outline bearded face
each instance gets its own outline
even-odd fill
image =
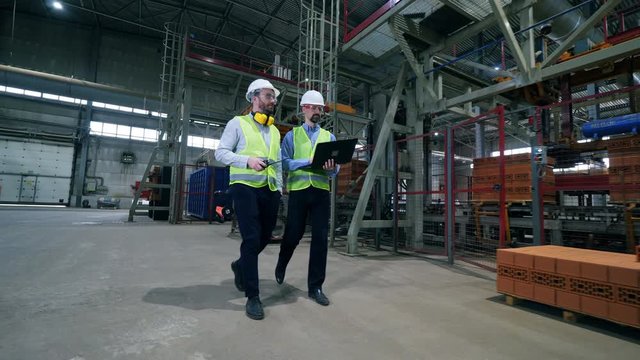
[[[270,115],[274,114],[277,101],[273,90],[267,89],[263,89],[257,97],[257,102],[253,104],[256,105],[258,111],[265,114]]]

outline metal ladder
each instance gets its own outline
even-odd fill
[[[179,161],[178,151],[180,147],[176,142],[180,133],[180,110],[183,105],[184,93],[183,85],[184,81],[184,58],[186,50],[185,33],[180,31],[180,25],[173,23],[167,23],[165,27],[164,51],[162,59],[163,69],[161,76],[161,99],[159,115],[159,129],[158,144],[153,150],[140,182],[140,186],[136,189],[131,207],[129,211],[128,221],[133,222],[134,216],[147,215],[149,210],[158,211],[169,211],[169,222],[176,222],[176,205],[174,200],[179,189],[175,188]],[[170,206],[155,206],[138,204],[143,190],[155,190],[170,189]],[[154,167],[171,167],[171,182],[163,184],[150,182],[149,178]],[[161,115],[166,103],[171,105],[165,120]]]

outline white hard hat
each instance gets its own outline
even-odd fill
[[[302,96],[301,100],[300,105],[318,105],[325,106],[324,99],[321,93],[315,90],[310,90],[306,92]]]
[[[257,90],[264,89],[270,89],[274,90],[276,98],[280,95],[280,91],[275,88],[268,80],[262,79],[257,79],[252,82],[249,86],[246,94],[246,98],[248,102],[250,102],[254,92]]]

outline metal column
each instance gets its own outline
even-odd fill
[[[407,64],[403,63],[397,79],[393,94],[390,100],[383,122],[378,139],[377,143],[382,145],[376,147],[368,167],[362,190],[359,195],[358,202],[348,231],[347,254],[357,254],[357,237],[360,230],[363,225],[363,219],[367,204],[377,175],[378,169],[382,164],[382,160],[386,154],[385,147],[381,144],[386,144],[392,133],[391,129],[401,94],[405,87],[405,80]]]
[[[82,199],[84,192],[84,185],[86,174],[88,154],[90,143],[90,123],[93,115],[93,111],[91,102],[87,103],[85,116],[82,117],[80,127],[78,131],[78,140],[81,146],[79,158],[77,162],[78,166],[75,179],[75,190],[74,188],[75,196],[75,207],[81,207]]]
[[[445,148],[445,175],[446,187],[445,202],[446,210],[445,217],[446,229],[447,257],[449,265],[454,263],[455,239],[455,220],[454,205],[455,207],[454,178],[455,167],[454,158],[454,144],[453,129],[449,126],[446,131]]]

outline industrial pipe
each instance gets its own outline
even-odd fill
[[[602,120],[595,120],[582,125],[581,129],[585,138],[591,138],[598,139],[604,136],[614,135],[626,133],[630,133],[637,135],[640,128],[640,113],[630,114],[624,115]]]

